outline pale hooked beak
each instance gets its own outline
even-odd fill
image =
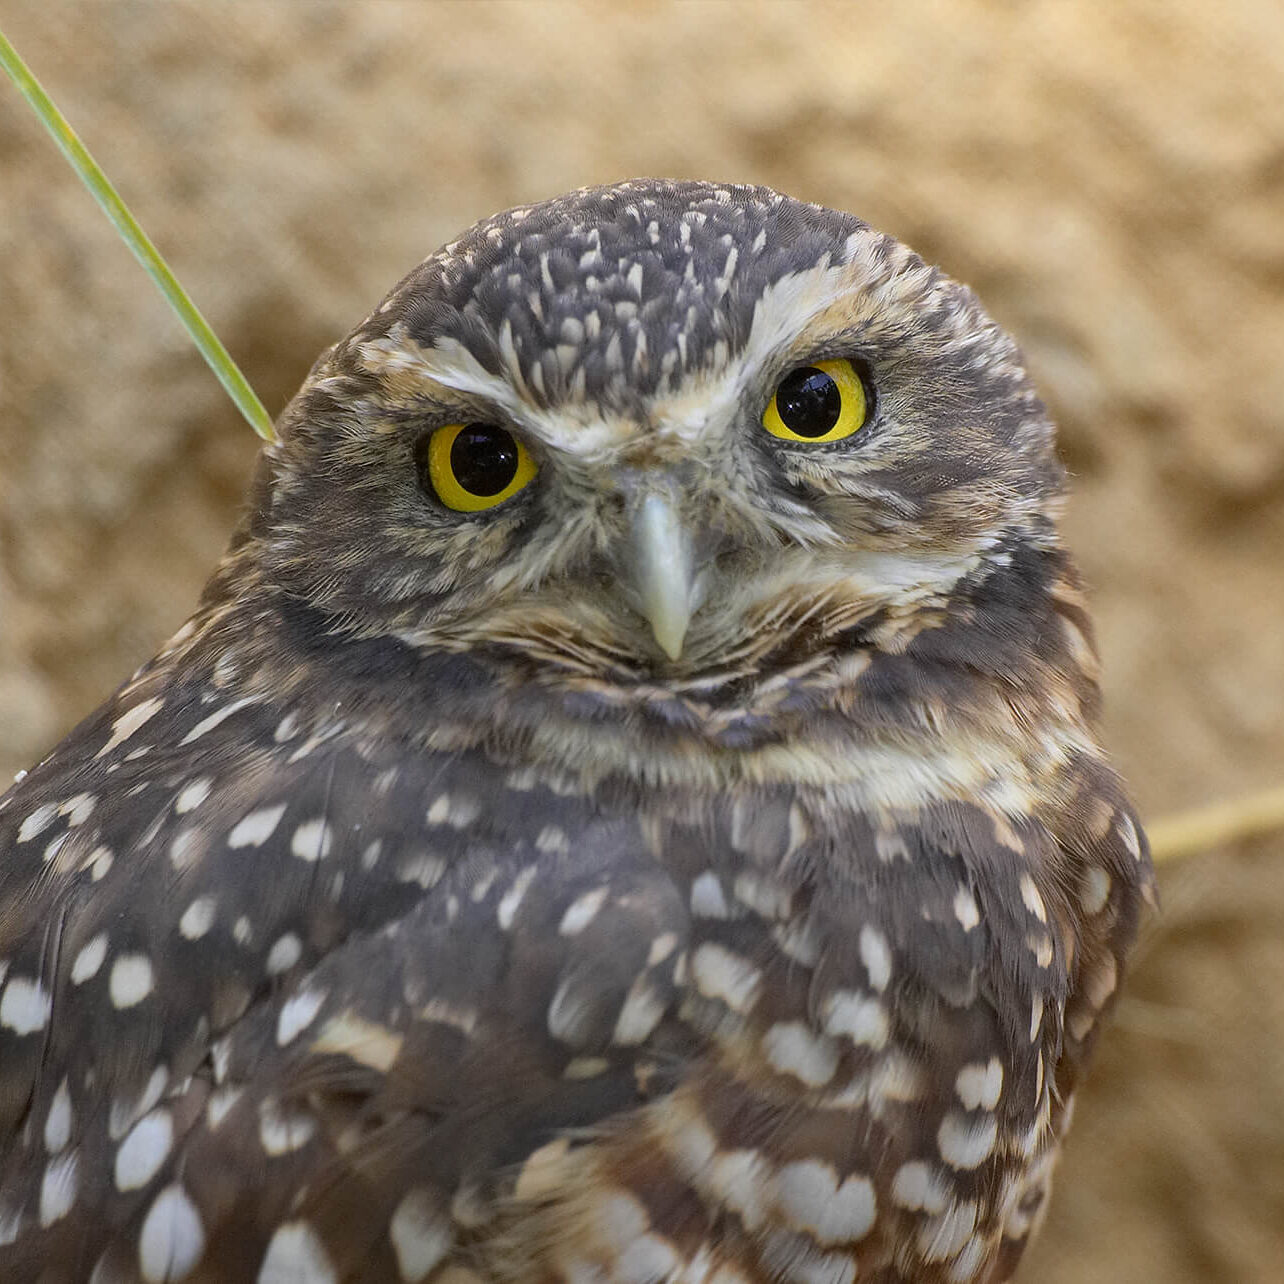
[[[656,642],[671,660],[679,659],[691,618],[696,606],[693,542],[690,531],[684,525],[672,498],[663,493],[652,491],[642,497],[632,515],[628,561],[637,608],[650,624]]]

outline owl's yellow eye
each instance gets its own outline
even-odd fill
[[[480,512],[499,505],[526,487],[536,477],[537,466],[520,440],[501,426],[481,423],[447,425],[434,430],[427,444],[427,479],[433,491],[446,507],[458,512]]]
[[[791,441],[822,443],[836,441],[855,434],[866,422],[869,412],[868,398],[861,377],[850,360],[839,359],[819,362],[794,369],[781,381],[763,416],[763,426],[772,436]]]

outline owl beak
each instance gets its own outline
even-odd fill
[[[637,608],[650,624],[656,642],[671,660],[679,660],[694,607],[694,583],[692,539],[670,496],[652,491],[642,496],[633,511],[629,567]]]

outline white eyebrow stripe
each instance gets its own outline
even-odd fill
[[[743,375],[763,368],[776,354],[794,347],[822,316],[852,290],[852,269],[844,264],[837,266],[814,267],[783,276],[765,288],[756,303],[748,337],[735,362]]]
[[[601,457],[656,429],[643,427],[633,417],[603,410],[595,401],[567,401],[545,409],[530,401],[513,353],[506,354],[507,376],[489,373],[473,353],[454,337],[440,337],[432,347],[423,347],[411,337],[404,322],[396,322],[386,335],[365,341],[359,347],[361,365],[371,373],[403,376],[422,384],[427,395],[446,389],[493,405],[551,449],[582,458]],[[742,399],[757,374],[778,353],[796,345],[814,323],[852,288],[852,269],[848,264],[822,265],[787,274],[765,288],[756,304],[744,349],[726,358],[724,366],[688,371],[675,392],[661,391],[652,399],[648,416],[660,433],[689,445],[720,438],[734,422]]]
[[[363,368],[374,374],[402,374],[424,383],[426,391],[444,387],[463,394],[486,399],[510,412],[521,412],[527,407],[514,388],[502,377],[490,374],[466,347],[453,338],[440,339],[433,348],[425,348],[412,339],[404,322],[396,322],[387,334],[361,343],[358,350]]]
[[[756,305],[745,347],[730,357],[721,369],[690,372],[677,393],[659,395],[652,404],[652,415],[661,430],[689,444],[717,439],[736,422],[744,396],[756,382],[760,371],[783,351],[796,347],[812,326],[851,289],[851,270],[844,265],[811,268],[787,275],[765,288]]]
[[[630,417],[606,414],[593,403],[568,402],[545,410],[524,399],[507,378],[491,374],[459,340],[443,337],[431,348],[424,348],[411,339],[402,323],[396,324],[387,336],[365,342],[359,348],[363,367],[375,374],[394,373],[421,381],[427,394],[445,388],[490,403],[549,447],[573,456],[590,457],[615,450],[639,436],[639,425]]]

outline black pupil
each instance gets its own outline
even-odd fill
[[[503,491],[514,480],[519,464],[518,447],[511,434],[499,427],[481,424],[466,425],[456,436],[451,446],[450,463],[455,478],[465,491],[480,497],[493,496]]]
[[[788,429],[799,436],[811,438],[821,437],[831,430],[839,420],[842,404],[841,392],[836,382],[826,373],[814,367],[802,367],[791,372],[779,385],[776,395],[777,410],[781,420]]]

